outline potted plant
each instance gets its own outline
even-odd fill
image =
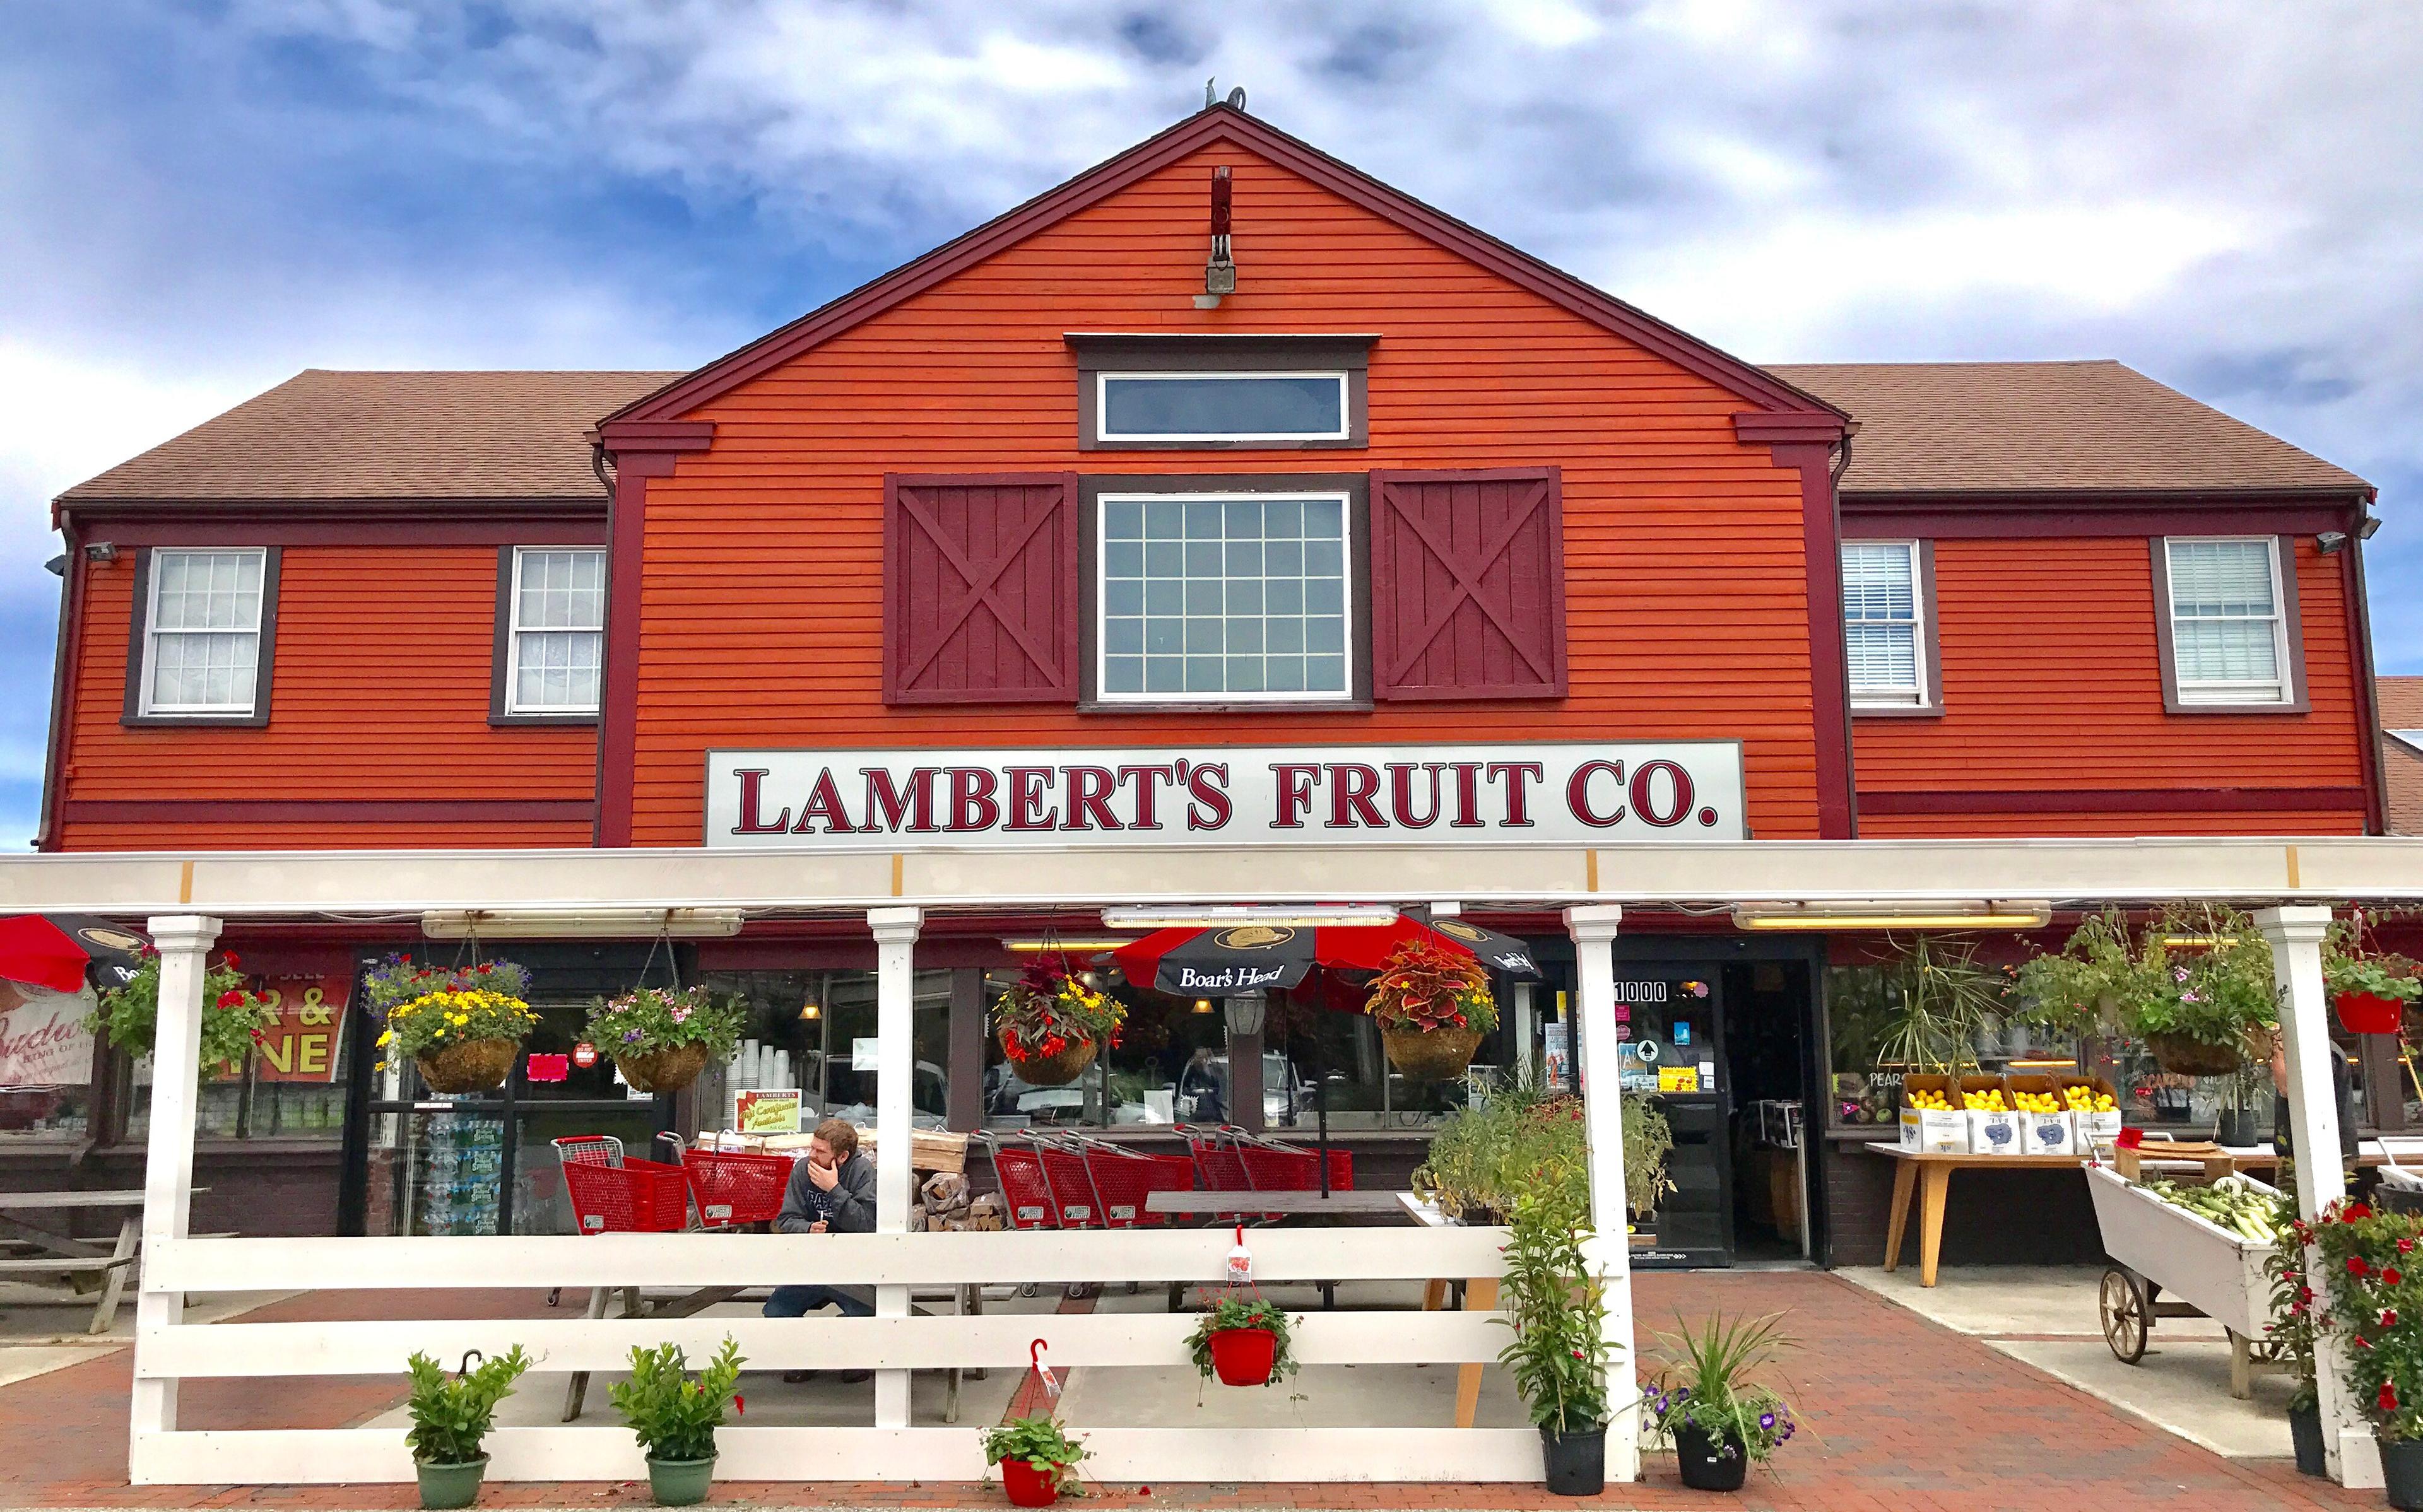
[[[742,1361],[736,1341],[727,1335],[720,1351],[703,1371],[689,1375],[682,1350],[671,1342],[653,1348],[633,1347],[629,1378],[611,1384],[609,1394],[645,1453],[655,1502],[662,1505],[689,1505],[704,1500],[711,1484],[717,1453],[716,1437],[727,1403],[738,1413],[746,1408],[736,1388]]]
[[[2297,1468],[2303,1473],[2320,1477],[2326,1471],[2316,1377],[2317,1300],[2306,1273],[2307,1244],[2302,1236],[2298,1242],[2276,1244],[2263,1268],[2271,1284],[2270,1316],[2265,1332],[2288,1370],[2293,1383],[2288,1411]],[[2311,1232],[2295,1221],[2294,1208],[2284,1200],[2277,1227],[2298,1236]]]
[[[2376,1210],[2362,1203],[2341,1203],[2310,1224],[2296,1223],[2289,1230],[2292,1241],[2316,1247],[2329,1301],[2327,1327],[2345,1340],[2343,1385],[2374,1426],[2389,1505],[2411,1512],[2423,1508],[2423,1270],[2410,1275],[2409,1268],[2423,1265],[2423,1216]]]
[[[1687,1328],[1657,1338],[1664,1369],[1645,1398],[1652,1441],[1672,1442],[1685,1486],[1705,1490],[1738,1491],[1751,1462],[1764,1462],[1797,1430],[1784,1399],[1751,1378],[1792,1344],[1778,1332],[1781,1315],[1730,1321],[1721,1313],[1710,1315],[1696,1331]]]
[[[1973,950],[1924,934],[1907,939],[1888,938],[1889,956],[1880,966],[1875,1025],[1877,1066],[1954,1076],[1978,1067],[1977,1045],[2003,1011],[2006,979],[1975,964]]]
[[[246,979],[237,971],[237,955],[225,952],[217,965],[205,967],[198,1075],[203,1082],[241,1065],[246,1054],[279,1019],[277,1006],[246,988]],[[138,1058],[151,1054],[156,1039],[161,958],[157,950],[146,945],[140,968],[124,984],[103,994],[94,1012],[86,1020],[87,1031],[103,1035],[114,1047]]]
[[[1088,1457],[1082,1439],[1072,1438],[1047,1412],[1010,1420],[983,1431],[983,1444],[988,1466],[1000,1466],[1006,1493],[1013,1505],[1040,1506],[1052,1504],[1065,1489],[1073,1489],[1079,1481],[1076,1466]]]
[[[508,960],[440,968],[399,953],[364,972],[364,999],[386,1024],[375,1044],[386,1053],[377,1069],[406,1057],[413,1058],[428,1089],[440,1094],[475,1093],[498,1088],[508,1077],[522,1042],[538,1021],[527,1002],[528,972]]]
[[[1485,969],[1472,953],[1424,936],[1406,940],[1390,952],[1370,987],[1365,1009],[1379,1024],[1387,1059],[1400,1072],[1413,1079],[1429,1081],[1451,1079],[1465,1073],[1481,1040],[1498,1020]]]
[[[2360,910],[2348,920],[2335,921],[2323,944],[2322,962],[2325,987],[2344,1026],[2353,1033],[2397,1033],[2407,1009],[2423,992],[2423,967],[2402,954],[2367,950],[2365,921]]]
[[[407,1361],[413,1387],[406,1408],[412,1424],[406,1438],[414,1458],[422,1508],[450,1509],[468,1506],[476,1498],[489,1459],[482,1447],[499,1402],[513,1394],[514,1383],[531,1362],[517,1344],[503,1355],[471,1365],[479,1351],[466,1354],[463,1369],[450,1377],[437,1362],[418,1351]]]
[[[2276,1023],[2272,949],[2243,911],[2209,906],[2165,908],[2130,942],[2125,918],[2114,911],[2086,921],[2057,955],[2039,955],[2019,970],[2019,986],[2035,1002],[2024,1021],[2069,1033],[2117,1032],[2142,1040],[2163,1071],[2185,1076],[2226,1076],[2246,1060],[2248,1043]]]
[[[1289,1319],[1284,1311],[1259,1297],[1243,1298],[1233,1295],[1223,1296],[1202,1318],[1188,1342],[1195,1366],[1205,1381],[1215,1378],[1229,1386],[1266,1386],[1292,1376],[1299,1367],[1292,1355]]]
[[[1090,1067],[1103,1045],[1118,1046],[1127,1012],[1116,1000],[1088,984],[1065,961],[1040,958],[1031,962],[993,1006],[992,1022],[996,1037],[1018,1078],[1035,1087],[1066,1085]]]
[[[1602,1278],[1592,1269],[1584,1249],[1592,1235],[1586,1221],[1586,1194],[1578,1204],[1568,1189],[1517,1196],[1499,1301],[1514,1337],[1498,1355],[1525,1400],[1542,1439],[1546,1488],[1553,1495],[1595,1495],[1604,1488],[1605,1434],[1608,1416],[1607,1388],[1609,1357],[1604,1337],[1605,1302]]]
[[[606,1048],[633,1090],[662,1095],[688,1087],[710,1062],[727,1061],[737,1047],[746,1014],[738,999],[728,997],[720,1001],[704,987],[641,987],[615,999],[595,1000],[587,1022],[584,1038]]]

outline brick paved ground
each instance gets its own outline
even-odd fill
[[[1829,1276],[1797,1273],[1648,1275],[1637,1286],[1644,1335],[1709,1308],[1788,1312],[1788,1329],[1802,1346],[1786,1371],[1807,1431],[1787,1448],[1775,1473],[1755,1473],[1741,1497],[1705,1496],[1680,1488],[1671,1455],[1652,1455],[1645,1483],[1613,1490],[1598,1506],[1654,1509],[1734,1506],[1785,1512],[2059,1512],[2102,1505],[2130,1512],[2274,1512],[2278,1509],[2380,1507],[2380,1493],[2352,1493],[2297,1475],[2286,1461],[2229,1461],[2172,1436],[1992,1350]],[[413,1506],[412,1488],[128,1488],[124,1482],[123,1439],[131,1355],[124,1351],[0,1389],[0,1507],[272,1505],[310,1509]],[[1516,1508],[1558,1505],[1538,1488],[1411,1484],[1104,1488],[1096,1504],[1115,1507]],[[182,1423],[189,1427],[337,1426],[358,1423],[402,1399],[394,1384],[338,1379],[299,1382],[205,1381],[183,1387]],[[719,1485],[717,1503],[847,1507],[1000,1506],[999,1490],[979,1486]],[[491,1485],[483,1505],[606,1507],[647,1502],[644,1485]],[[367,1298],[325,1292],[293,1299],[253,1315],[262,1320],[358,1315]],[[445,1309],[495,1316],[534,1310],[536,1296],[453,1293]],[[439,1316],[435,1294],[407,1294],[406,1306]]]

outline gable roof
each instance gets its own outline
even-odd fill
[[[349,371],[310,370],[58,496],[58,505],[370,500],[574,500],[604,506],[604,495],[584,433],[600,415],[679,376],[658,371]]]
[[[698,406],[1071,214],[1208,146],[1224,142],[1238,145],[1486,268],[1731,391],[1760,410],[1824,416],[1836,413],[1832,405],[1460,220],[1455,219],[1235,107],[1217,102],[1029,201],[615,412],[599,425],[611,449],[617,427],[677,420]]]
[[[2383,733],[2383,772],[2388,831],[2395,834],[2423,835],[2423,749],[2405,737],[2423,742],[2423,676],[2382,676],[2376,679],[2376,694]]]
[[[2365,480],[2107,358],[2088,361],[1779,365],[1768,370],[1849,412],[1860,423],[1841,487],[1845,496],[1911,493],[2046,492],[2160,493],[2365,491]]]

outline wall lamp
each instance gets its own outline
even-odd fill
[[[2316,535],[2316,543],[2320,553],[2326,556],[2336,554],[2346,546],[2351,537],[2345,532],[2337,531],[2323,531]]]
[[[1399,912],[1394,906],[1376,905],[1282,906],[1146,906],[1105,908],[1101,915],[1103,925],[1110,929],[1212,928],[1247,924],[1297,928],[1386,926],[1396,921]]]
[[[119,553],[119,548],[114,543],[104,541],[87,543],[83,550],[88,560],[98,562],[110,562],[116,560]]]
[[[2050,922],[2052,909],[2048,902],[1985,901],[1976,903],[1923,901],[1811,905],[1740,905],[1731,912],[1735,927],[1750,931],[1819,931],[1873,929],[2039,929]]]

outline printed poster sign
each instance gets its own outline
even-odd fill
[[[263,1031],[255,1056],[255,1076],[259,1081],[334,1082],[349,983],[342,977],[290,977],[266,979],[261,995],[279,1010],[278,1023]]]
[[[29,984],[0,980],[0,1087],[79,1086],[90,1083],[95,1042],[83,1024],[97,1003],[90,989],[67,995]]]
[[[714,847],[828,849],[915,843],[986,848],[1085,845],[1550,843],[1594,847],[1630,843],[1743,841],[1746,837],[1741,747],[1734,741],[1397,746],[862,750],[714,750],[707,753],[705,843]]]
[[[800,1089],[746,1089],[737,1094],[736,1128],[738,1132],[753,1134],[795,1134],[800,1131],[802,1096]]]

